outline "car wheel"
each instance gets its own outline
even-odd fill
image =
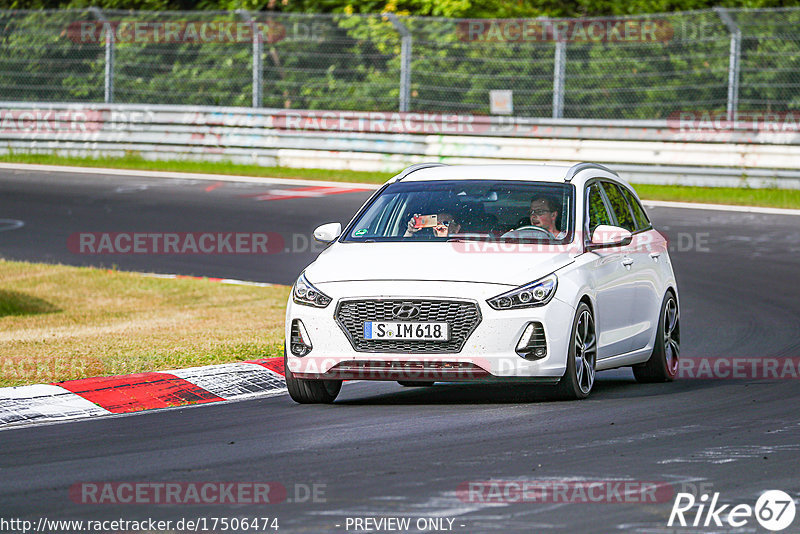
[[[663,301],[659,319],[659,324],[654,349],[648,361],[642,364],[633,366],[633,372],[637,382],[646,383],[673,381],[676,377],[678,372],[680,351],[680,334],[679,311],[676,297],[669,291]]]
[[[398,381],[398,384],[405,387],[426,387],[433,386],[435,382],[429,381]]]
[[[289,368],[286,355],[284,350],[284,356],[285,378],[288,391],[291,397],[295,402],[304,404],[311,403],[331,403],[335,400],[339,393],[342,385],[342,380],[330,380],[302,379],[294,377]]]
[[[565,399],[582,399],[588,397],[591,392],[594,382],[597,351],[597,337],[594,318],[591,309],[584,303],[580,303],[577,309],[573,325],[567,357],[566,371],[556,387],[558,397]]]

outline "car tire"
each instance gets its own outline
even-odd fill
[[[402,386],[407,387],[426,387],[433,386],[435,382],[431,381],[398,381],[397,383]]]
[[[659,318],[659,324],[653,351],[647,362],[632,367],[636,380],[641,383],[668,382],[674,380],[678,373],[680,350],[680,333],[679,310],[677,300],[672,292],[668,292],[664,297]]]
[[[291,398],[296,402],[302,404],[325,403],[331,403],[335,400],[339,393],[342,385],[342,380],[329,380],[307,379],[295,378],[289,368],[286,355],[284,350],[284,359],[285,377],[287,388]]]
[[[581,302],[578,307],[574,318],[567,357],[567,364],[565,374],[556,386],[556,394],[558,398],[569,400],[575,400],[587,398],[591,392],[594,383],[597,352],[597,336],[593,313],[586,303]]]

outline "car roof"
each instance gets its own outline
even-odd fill
[[[512,164],[450,165],[438,163],[421,163],[407,168],[388,182],[416,182],[446,180],[479,180],[483,179],[500,180],[547,182],[574,182],[577,175],[584,171],[594,171],[594,175],[586,178],[590,179],[596,177],[613,180],[624,185],[635,193],[635,191],[628,182],[620,177],[616,172],[601,165],[592,163],[580,163],[572,166],[558,165]]]
[[[569,166],[544,165],[528,165],[491,164],[487,165],[438,165],[421,168],[412,171],[404,176],[400,175],[403,182],[420,181],[453,180],[478,180],[482,179],[526,181],[559,182],[564,182],[570,168]]]

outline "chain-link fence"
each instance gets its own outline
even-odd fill
[[[713,10],[633,17],[582,19],[473,20],[373,15],[314,15],[285,13],[104,11],[91,9],[47,11],[0,11],[0,101],[155,103],[306,109],[474,113],[505,113],[518,116],[593,119],[660,119],[682,110],[734,112],[781,112],[800,108],[800,9]]]

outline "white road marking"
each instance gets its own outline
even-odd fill
[[[773,208],[767,207],[714,204],[665,201],[647,200],[641,200],[645,206],[652,207],[682,208],[689,209],[739,212],[769,214],[772,215],[792,215],[796,216],[800,215],[800,210],[794,209]]]
[[[195,173],[153,171],[121,169],[92,168],[52,165],[20,164],[0,163],[0,169],[27,171],[54,172],[134,177],[142,177],[163,179],[165,178],[248,183],[286,185],[343,187],[343,185],[367,189],[379,189],[384,184],[376,184],[334,181],[275,178]]]
[[[14,230],[22,227],[26,224],[21,220],[9,219],[0,219],[0,232],[5,231]]]

